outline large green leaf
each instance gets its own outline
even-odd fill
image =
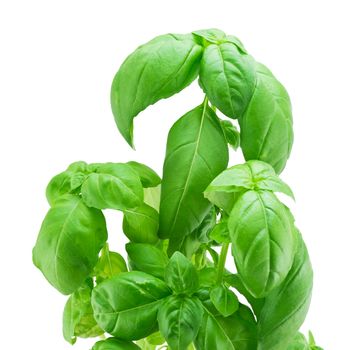
[[[111,90],[111,104],[113,113],[119,130],[127,142],[132,146],[133,140],[133,120],[136,115],[147,107],[164,98],[168,98],[186,87],[198,76],[199,64],[203,51],[202,47],[195,42],[192,35],[180,35],[169,34],[160,36],[141,46],[132,53],[124,62],[117,73],[114,79]]]
[[[163,281],[146,273],[136,271],[132,271],[114,276],[95,287],[92,293],[92,304],[95,318],[100,327],[110,334],[124,340],[137,340],[145,337],[151,334],[157,330],[157,313],[162,299],[168,296],[171,292]]]
[[[190,295],[197,291],[199,284],[198,276],[197,272],[195,268],[192,264],[183,254],[179,252],[175,252],[172,256],[167,265],[165,271],[165,280],[168,286],[172,289],[175,294],[185,294]]]
[[[105,220],[102,212],[96,209],[87,207],[78,196],[70,195],[64,195],[55,201],[54,205],[47,214],[42,224],[36,244],[33,250],[33,262],[39,268],[50,283],[63,294],[71,294],[82,284],[92,271],[97,262],[99,253],[107,238],[107,233]]]
[[[285,350],[297,332],[304,321],[309,307],[312,292],[313,274],[311,265],[306,247],[299,232],[295,230],[296,242],[297,240],[296,253],[293,265],[285,281],[279,287],[274,290],[266,297],[265,302],[258,319],[258,350]]]
[[[195,346],[197,350],[241,350],[235,347],[233,342],[230,337],[217,319],[206,309],[204,309],[204,312],[201,325],[195,342]]]
[[[231,118],[236,118],[241,117],[247,106],[254,92],[256,76],[255,69],[255,63],[252,57],[242,52],[235,44],[227,42],[209,45],[205,48],[201,62],[199,77],[199,83],[208,97],[210,102],[217,107],[222,113]]]
[[[265,296],[282,283],[292,266],[294,254],[294,239],[292,225],[290,218],[283,205],[271,191],[257,191],[249,190],[241,195],[235,204],[230,215],[228,226],[232,242],[232,251],[238,271],[243,282],[246,287],[253,296],[260,298]]]
[[[256,159],[264,161],[271,164],[279,174],[284,168],[289,157],[293,142],[293,133],[291,103],[287,91],[266,67],[258,63],[257,66],[257,82],[255,90],[250,102],[243,116],[239,119],[241,135],[241,146],[246,160]]]
[[[63,317],[63,334],[66,341],[73,345],[76,341],[76,337],[87,338],[92,337],[96,337],[103,334],[104,332],[97,324],[94,318],[91,303],[92,281],[88,281],[72,294],[65,305]]]
[[[203,308],[198,298],[192,298],[175,296],[171,296],[163,302],[159,310],[158,317],[159,328],[165,339],[171,348],[173,350],[182,350],[187,349],[187,347],[196,337],[200,326],[203,314]]]
[[[90,174],[84,182],[81,189],[82,198],[88,206],[100,209],[111,209],[124,210],[137,207],[141,205],[143,200],[143,188],[139,176],[132,167],[126,164],[118,163],[107,163],[103,164],[97,165],[95,172]]]
[[[155,209],[145,203],[136,208],[128,209],[123,211],[124,215],[123,222],[123,231],[130,241],[138,243],[156,243],[159,239],[157,233],[158,233],[159,223],[159,214]]]
[[[131,342],[122,340],[115,338],[107,338],[109,339],[99,341],[93,346],[92,350],[136,350],[141,349],[140,347],[135,344]]]
[[[160,211],[160,226],[159,233],[161,238],[170,237],[171,252],[176,250],[180,245],[184,237],[189,234],[200,225],[211,207],[210,203],[203,195],[203,191],[218,174],[226,168],[228,160],[228,147],[219,121],[212,109],[205,102],[191,111],[177,121],[171,129],[168,138],[166,156],[164,164]]]
[[[128,243],[126,246],[126,250],[128,254],[129,262],[132,269],[140,271],[145,272],[161,279],[164,279],[165,275],[165,269],[167,265],[169,260],[166,254],[160,249],[151,244],[133,243]]]

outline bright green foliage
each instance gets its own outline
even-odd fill
[[[64,309],[63,320],[63,333],[65,340],[72,344],[76,343],[76,337],[87,338],[102,335],[104,332],[97,324],[94,318],[91,302],[91,294],[93,286],[92,280],[89,280],[75,291],[69,298]]]
[[[185,294],[190,295],[197,291],[199,285],[198,280],[198,276],[197,272],[195,268],[189,260],[183,255],[179,252],[175,252],[171,258],[165,270],[165,280],[170,288],[177,294]]]
[[[133,350],[142,349],[139,347],[135,344],[131,342],[125,341],[115,338],[111,338],[97,342],[93,347],[92,350]]]
[[[195,338],[200,327],[203,314],[202,306],[199,300],[196,298],[173,296],[163,302],[158,313],[158,320],[161,333],[163,334],[167,342],[173,350],[179,350],[186,349]]]
[[[65,195],[56,200],[54,205],[47,214],[44,220],[35,246],[33,250],[33,262],[39,268],[50,283],[63,294],[71,294],[82,284],[92,271],[98,260],[98,254],[105,243],[107,238],[107,234],[105,220],[102,212],[96,209],[87,207],[78,196],[70,195]]]
[[[92,304],[96,320],[100,327],[106,332],[119,338],[126,340],[135,340],[143,338],[153,333],[157,328],[157,313],[162,300],[170,294],[170,290],[163,281],[145,273],[135,271],[117,275],[94,288],[92,295]]]
[[[197,107],[178,120],[169,132],[166,155],[164,164],[160,210],[160,238],[170,238],[172,251],[176,250],[180,245],[184,236],[188,235],[201,223],[211,206],[208,200],[204,198],[203,191],[218,174],[226,168],[228,160],[228,150],[226,140],[218,119],[213,111],[206,102]]]
[[[286,195],[294,199],[293,191],[279,176],[286,164],[292,148],[293,136],[291,105],[287,91],[266,66],[255,61],[239,39],[213,28],[182,35],[168,34],[159,36],[139,47],[127,57],[116,74],[111,87],[111,107],[118,129],[126,141],[133,147],[134,118],[150,105],[178,93],[198,78],[199,85],[204,93],[203,102],[175,121],[168,134],[162,178],[147,165],[134,161],[123,163],[98,163],[74,162],[51,179],[45,192],[50,208],[43,222],[33,252],[33,261],[52,285],[62,293],[68,295],[63,317],[63,337],[72,345],[80,338],[100,337],[91,350],[321,350],[310,332],[308,341],[299,331],[305,319],[311,301],[313,273],[307,250],[290,209],[282,202]],[[120,253],[110,250],[104,213],[105,209],[119,210],[123,218],[122,229],[111,234],[128,241]],[[246,163],[228,166],[230,152],[242,150]],[[235,266],[230,266],[225,261],[231,252]],[[158,137],[157,128],[151,137]]]
[[[257,73],[257,82],[253,96],[243,116],[239,119],[241,130],[241,146],[246,160],[257,159],[264,161],[272,165],[278,174],[283,170],[289,157],[293,142],[293,135],[291,105],[288,94],[282,85],[264,65],[258,63],[256,67]]]
[[[121,66],[113,81],[111,92],[111,100],[112,110],[119,130],[130,146],[133,142],[133,119],[138,113],[159,100],[169,97],[182,90],[194,80],[198,75],[200,61],[203,49],[200,45],[196,44],[191,35],[180,35],[169,34],[160,36],[141,46],[130,55]]]
[[[134,270],[142,271],[153,275],[163,280],[165,276],[165,269],[167,265],[169,260],[166,254],[160,249],[151,244],[133,243],[128,243],[126,246],[126,250],[128,254],[129,261],[130,267]]]
[[[211,290],[210,294],[210,298],[213,304],[222,316],[227,317],[231,315],[237,311],[239,306],[239,302],[237,296],[230,290],[224,285],[217,285]]]

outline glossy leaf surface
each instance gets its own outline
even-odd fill
[[[239,120],[241,136],[241,147],[246,160],[256,159],[264,161],[272,165],[277,173],[281,173],[285,166],[290,154],[293,142],[293,133],[291,103],[288,94],[282,85],[264,65],[257,63],[257,82],[254,93],[244,114]]]
[[[180,35],[168,34],[157,37],[136,49],[124,62],[114,78],[111,90],[111,104],[113,113],[119,130],[127,142],[131,145],[133,144],[133,119],[143,110],[161,99],[167,98],[182,90],[188,85],[198,76],[199,64],[202,54],[203,48],[193,40],[192,35]]]
[[[239,307],[239,302],[237,296],[230,290],[226,286],[222,285],[218,285],[211,289],[210,298],[213,304],[223,317],[227,317],[231,315],[237,311]]]
[[[275,288],[282,283],[292,266],[294,254],[294,239],[293,232],[289,216],[282,203],[278,200],[274,194],[268,191],[250,191],[244,193],[236,202],[229,218],[228,226],[232,242],[232,253],[235,259],[236,266],[243,283],[252,295],[256,297],[263,297],[269,293]]]
[[[156,243],[159,239],[157,233],[158,233],[159,223],[159,214],[155,209],[145,203],[140,206],[132,209],[127,209],[123,211],[124,215],[123,222],[123,231],[130,241],[138,243]]]
[[[132,271],[115,276],[105,281],[93,289],[92,296],[92,304],[95,318],[100,327],[110,334],[124,340],[137,340],[148,336],[157,330],[157,314],[161,301],[170,294],[170,291],[163,281],[151,275],[142,272]]]
[[[115,338],[111,338],[97,342],[93,347],[92,350],[136,350],[141,349],[140,347],[135,344],[131,342],[125,341]]]
[[[128,254],[129,263],[133,270],[136,270],[148,273],[161,279],[164,279],[165,273],[165,269],[167,265],[169,260],[166,254],[161,250],[153,245],[149,244],[135,243],[128,243],[126,246],[126,250]]]
[[[204,198],[203,191],[218,174],[226,168],[228,160],[228,149],[224,135],[218,119],[215,114],[206,103],[189,112],[175,123],[168,136],[166,158],[164,164],[160,211],[160,226],[159,233],[161,238],[170,237],[173,251],[179,247],[183,238],[199,226],[210,209],[211,205],[208,200]]]
[[[209,45],[205,48],[201,62],[199,78],[199,82],[205,93],[208,97],[210,102],[219,109],[222,113],[231,118],[236,118],[241,117],[247,106],[254,92],[256,76],[255,69],[255,63],[252,57],[244,53],[233,43],[224,42],[216,45]]]
[[[197,335],[201,322],[203,314],[203,309],[200,301],[196,298],[188,298],[172,296],[164,301],[161,306],[158,315],[159,328],[170,347],[174,350],[179,350],[186,349],[189,344],[194,340]]]
[[[174,293],[178,294],[182,294],[184,293],[190,295],[196,291],[199,287],[198,276],[197,272],[195,268],[192,264],[184,255],[179,252],[175,252],[172,256],[166,268],[165,273],[165,280],[168,286],[172,289]]]
[[[125,164],[127,164],[133,168],[135,172],[139,175],[141,182],[144,188],[154,187],[158,186],[161,182],[161,179],[157,173],[152,169],[144,164],[134,161],[130,161]]]
[[[71,294],[82,284],[92,271],[97,262],[99,252],[104,245],[107,238],[106,223],[103,215],[101,211],[86,206],[78,196],[70,195],[66,195],[59,198],[47,214],[42,224],[36,244],[33,250],[33,262],[39,268],[50,283],[63,294]]]
[[[304,321],[308,310],[311,298],[313,279],[313,272],[306,247],[299,232],[295,231],[297,244],[296,253],[292,267],[286,279],[283,284],[270,293],[266,298],[258,320],[258,350],[284,350],[286,345],[291,341]]]

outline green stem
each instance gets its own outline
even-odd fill
[[[226,260],[229,247],[229,243],[223,243],[220,254],[219,259],[217,270],[217,283],[220,284],[222,283]]]

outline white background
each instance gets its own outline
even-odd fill
[[[295,142],[291,158],[282,176],[294,190],[297,200],[293,208],[300,228],[308,245],[315,272],[315,281],[313,301],[304,329],[312,329],[318,341],[327,350],[345,349],[348,344],[349,323],[350,209],[349,153],[350,149],[349,74],[350,53],[349,44],[350,23],[346,1],[232,1],[156,1],[22,0],[0,1],[0,74],[1,230],[0,234],[1,284],[0,291],[1,349],[63,350],[72,348],[61,337],[61,313],[66,299],[49,285],[31,263],[31,250],[47,207],[44,192],[46,182],[76,159],[91,162],[139,160],[161,172],[167,132],[176,119],[202,101],[203,96],[196,83],[178,95],[151,107],[135,120],[136,152],[132,151],[117,132],[109,106],[109,91],[112,78],[125,57],[140,44],[159,34],[170,32],[184,33],[214,26],[239,37],[253,56],[270,67],[287,88],[293,101],[295,128]],[[119,225],[120,214],[108,213],[112,249],[123,249],[124,239]],[[88,349],[92,342],[79,340],[74,349]],[[231,163],[241,162],[241,155],[232,153]]]

